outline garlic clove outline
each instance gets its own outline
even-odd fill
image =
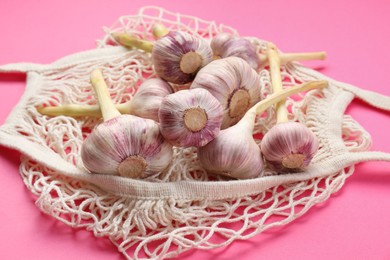
[[[206,145],[198,148],[198,157],[201,164],[204,169],[209,172],[239,179],[245,179],[254,178],[260,176],[263,170],[263,158],[261,155],[261,150],[253,138],[253,132],[256,116],[265,111],[268,107],[285,99],[289,96],[300,92],[323,88],[329,84],[325,81],[314,81],[301,84],[281,91],[281,92],[270,95],[265,99],[259,102],[245,113],[244,117],[235,125],[226,129],[221,130],[218,136]]]
[[[181,147],[188,147],[192,146],[199,147],[205,145],[215,138],[219,132],[222,123],[223,115],[223,110],[221,105],[218,100],[214,97],[205,89],[192,89],[188,90],[182,90],[165,97],[161,104],[159,112],[159,119],[161,132],[165,139],[172,143],[173,145]]]
[[[171,162],[173,155],[172,145],[165,141],[160,132],[158,123],[152,120],[145,119],[130,115],[121,115],[112,102],[105,82],[102,74],[100,70],[96,69],[91,74],[91,82],[96,93],[103,116],[104,122],[96,127],[92,133],[85,139],[81,151],[81,157],[86,168],[93,173],[116,175],[133,178],[143,178],[149,175],[163,171]]]
[[[221,104],[224,110],[224,116],[221,128],[224,129],[235,124],[242,118],[246,111],[260,100],[260,92],[261,86],[258,74],[243,59],[236,57],[229,57],[227,58],[215,60],[199,71],[191,85],[190,89],[202,88],[208,90]]]
[[[158,110],[164,97],[174,92],[169,83],[159,78],[152,78],[144,81],[139,87],[135,95],[128,101],[120,104],[116,104],[115,106],[121,114],[130,114],[158,122]],[[38,112],[44,115],[53,116],[57,116],[62,115],[74,117],[85,116],[98,117],[102,117],[99,105],[77,105],[72,104],[68,105],[43,107],[37,107]]]

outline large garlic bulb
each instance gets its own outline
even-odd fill
[[[260,82],[259,77],[256,72],[243,59],[236,57],[227,57],[229,58],[215,60],[199,71],[195,79],[191,85],[190,89],[202,88],[208,90],[221,104],[224,110],[224,116],[222,124],[222,129],[226,128],[235,124],[242,118],[246,111],[260,100]]]

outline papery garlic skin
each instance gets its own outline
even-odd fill
[[[199,147],[205,145],[215,138],[219,132],[222,123],[223,115],[223,110],[221,105],[217,99],[210,94],[207,90],[201,89],[194,89],[190,90],[182,90],[170,95],[166,96],[162,102],[159,112],[160,129],[163,136],[175,146],[184,147],[188,147],[192,146]]]
[[[240,127],[237,125],[231,127],[220,131],[218,137],[203,147],[198,148],[198,157],[203,168],[211,173],[223,175],[238,179],[246,179],[255,178],[261,175],[264,164],[260,148],[254,140],[252,134],[252,128]]]
[[[177,84],[184,84],[192,81],[199,69],[203,67],[212,61],[212,51],[208,42],[200,37],[193,36],[185,32],[172,31],[157,41],[154,45],[152,52],[152,59],[156,73],[161,78],[169,82]],[[182,62],[184,57],[186,65],[184,66]]]
[[[129,113],[144,118],[151,119],[158,122],[158,112],[161,105],[162,100],[168,95],[174,92],[170,84],[163,80],[159,78],[153,78],[144,81],[140,86],[136,93],[130,101],[128,109]]]
[[[243,59],[236,57],[229,57],[223,59],[215,60],[199,71],[190,87],[191,89],[202,88],[208,90],[221,104],[224,110],[224,116],[222,126],[222,130],[237,123],[242,118],[246,111],[260,100],[260,92],[261,86],[258,74]]]
[[[270,129],[261,141],[261,150],[270,168],[278,172],[283,173],[296,172],[302,170],[309,165],[315,153],[317,152],[319,145],[317,138],[312,131],[302,124],[295,122],[286,122],[282,123],[279,123]]]
[[[245,60],[253,69],[257,70],[259,66],[260,60],[255,48],[253,44],[247,39],[239,37],[236,37],[230,34],[226,33],[220,33],[213,38],[210,44],[213,51],[214,57],[219,58],[224,58],[233,56],[235,57],[239,57]]]
[[[135,178],[143,178],[155,173],[161,172],[168,166],[171,161],[173,156],[172,145],[165,141],[159,130],[159,125],[152,120],[144,119],[130,115],[121,115],[121,116],[108,120],[97,126],[84,142],[81,151],[81,157],[86,168],[93,173],[100,173],[112,175],[117,175],[121,163],[129,158],[133,158],[140,159],[142,163],[139,166],[144,168],[139,171],[142,175],[132,176],[125,176]]]

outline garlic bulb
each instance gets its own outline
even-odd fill
[[[291,95],[303,91],[307,91],[313,89],[327,87],[327,81],[314,81],[296,86],[290,88],[269,96],[265,99],[259,102],[245,113],[243,118],[235,125],[229,128],[220,131],[219,135],[213,140],[206,145],[198,148],[198,157],[201,164],[208,172],[228,176],[233,178],[242,179],[254,178],[260,175],[263,169],[263,161],[260,148],[255,141],[252,134],[254,126],[256,115],[260,114],[266,110],[270,105],[281,101]]]
[[[277,125],[271,128],[268,133],[266,133],[261,143],[261,147],[264,157],[272,169],[282,173],[299,171],[308,166],[313,156],[318,149],[318,142],[315,135],[305,126],[302,124],[294,122],[288,122],[287,109],[283,100],[276,107],[276,113]],[[278,93],[283,90],[280,72],[280,59],[273,44],[269,44],[267,52],[268,58],[270,63],[271,77],[274,93]]]
[[[221,104],[224,110],[224,116],[222,124],[222,129],[226,128],[238,122],[249,108],[256,104],[260,99],[260,81],[257,74],[243,59],[236,57],[227,57],[229,58],[215,60],[199,71],[195,79],[191,85],[190,89],[202,88],[208,90]]]
[[[141,117],[158,121],[158,111],[164,97],[174,92],[171,87],[166,81],[159,78],[152,78],[144,81],[139,87],[135,95],[128,101],[124,103],[115,105],[121,114],[130,114]],[[90,116],[101,117],[101,111],[99,105],[62,105],[64,106],[42,107],[38,107],[37,111],[44,115],[55,116],[62,115],[75,117],[82,116]]]
[[[192,81],[199,70],[207,64],[212,61],[212,51],[208,42],[202,38],[191,35],[185,32],[172,31],[153,43],[148,41],[135,38],[125,33],[113,33],[112,35],[116,41],[125,46],[138,48],[152,53],[152,61],[157,75],[166,81],[177,84],[184,84]]]
[[[171,145],[165,141],[160,133],[158,124],[154,120],[144,119],[130,115],[121,115],[111,101],[108,90],[100,70],[94,70],[91,75],[91,81],[98,98],[104,121],[103,123],[97,126],[84,142],[81,151],[81,157],[86,168],[93,173],[98,173],[114,175],[118,174],[125,177],[136,178],[142,178],[154,173],[161,172],[168,166],[172,159],[173,154]]]
[[[157,75],[166,80],[178,84],[182,84],[187,83],[193,80],[197,72],[203,67],[212,61],[212,51],[208,42],[201,38],[193,36],[184,32],[178,32],[172,31],[157,41],[154,46],[152,53],[152,59]]]
[[[248,63],[253,69],[257,70],[260,61],[256,50],[253,44],[248,40],[244,38],[238,37],[234,37],[233,35],[226,33],[220,33],[212,39],[210,45],[212,49],[215,58],[224,58],[233,56],[235,57],[239,57],[243,59],[248,62]]]
[[[233,56],[242,58],[247,61],[250,66],[254,69],[257,70],[268,65],[268,57],[261,53],[258,54],[256,49],[254,45],[247,39],[240,37],[236,37],[230,34],[226,33],[222,33],[217,35],[212,39],[211,43],[211,47],[213,51],[215,58],[224,58]],[[281,64],[286,64],[293,61],[316,60],[322,60],[326,58],[326,52],[307,52],[303,53],[286,53],[280,54]]]
[[[189,90],[182,90],[170,95],[166,96],[162,102],[159,112],[159,119],[161,132],[164,137],[175,146],[186,147],[193,146],[198,147],[206,145],[209,142],[219,133],[222,122],[223,114],[223,110],[221,105],[217,99],[210,94],[207,90],[201,89],[193,89]]]
[[[264,156],[272,169],[278,172],[293,172],[304,168],[309,165],[314,155],[318,149],[318,142],[316,136],[305,126],[300,123],[294,122],[277,123],[263,138],[261,144],[261,149]]]

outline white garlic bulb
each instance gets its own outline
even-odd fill
[[[172,146],[164,140],[159,130],[159,126],[155,121],[134,116],[128,115],[121,115],[112,102],[106,85],[103,76],[99,70],[94,70],[91,75],[91,81],[98,98],[99,103],[103,116],[104,122],[95,128],[93,132],[87,137],[83,144],[81,151],[81,157],[86,168],[93,173],[98,173],[114,175],[119,175],[132,178],[141,178],[146,177],[151,174],[161,172],[168,166],[172,159],[173,155]]]
[[[203,146],[215,138],[215,136],[219,133],[222,122],[223,114],[223,110],[221,105],[217,99],[210,94],[207,90],[201,89],[192,89],[190,90],[182,90],[165,97],[161,104],[161,107],[159,111],[159,119],[161,132],[165,139],[172,143],[173,145],[181,147],[188,147],[193,146],[198,147]]]
[[[233,56],[235,57],[239,57],[243,59],[248,62],[251,67],[256,70],[258,69],[260,60],[258,55],[256,49],[252,43],[247,39],[239,37],[234,37],[233,35],[226,33],[220,33],[213,38],[210,44],[215,58],[224,58]]]
[[[229,57],[227,58],[215,60],[199,71],[195,79],[191,85],[190,89],[202,88],[208,90],[221,104],[224,110],[224,116],[222,124],[222,129],[226,128],[236,123],[242,118],[246,111],[260,100],[260,82],[259,77],[255,71],[242,59],[237,57]]]
[[[308,166],[311,160],[318,149],[318,142],[316,137],[307,127],[300,123],[294,122],[288,122],[287,108],[282,100],[276,107],[276,114],[277,124],[266,133],[261,143],[261,149],[269,167],[281,173],[295,172],[303,169]],[[280,58],[276,50],[276,46],[270,43],[268,46],[267,54],[270,65],[272,85],[275,94],[282,92],[283,90],[282,82],[280,72]]]
[[[158,121],[158,111],[164,97],[174,92],[173,91],[172,87],[165,81],[159,78],[152,78],[144,81],[139,87],[135,95],[128,101],[124,103],[115,105],[121,114],[130,114],[141,117]],[[82,116],[90,116],[101,117],[101,111],[99,105],[62,105],[64,106],[42,107],[38,107],[37,111],[44,115],[55,116],[62,115],[75,117]]]
[[[270,167],[274,170],[281,173],[298,171],[303,169],[309,165],[314,155],[317,151],[319,146],[316,136],[305,126],[300,123],[294,122],[286,122],[282,123],[278,123],[267,132],[261,142],[261,150]]]
[[[245,113],[243,118],[235,125],[229,128],[220,131],[219,135],[213,140],[206,145],[198,148],[198,157],[200,162],[204,169],[211,173],[223,175],[239,179],[255,178],[261,174],[263,169],[263,160],[260,148],[256,143],[252,134],[254,127],[256,115],[260,114],[266,110],[271,105],[283,100],[289,96],[300,92],[318,88],[323,88],[327,86],[327,81],[314,81],[296,86],[290,88],[269,96],[265,99],[259,102]]]

